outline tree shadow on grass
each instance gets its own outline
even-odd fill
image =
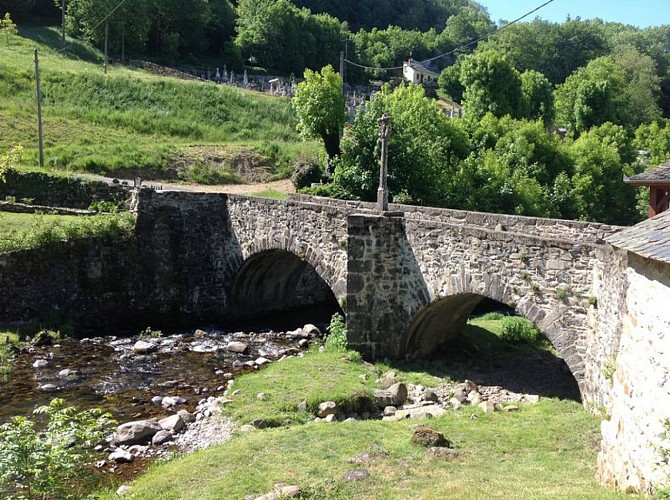
[[[577,382],[564,361],[553,353],[548,345],[539,347],[526,344],[511,344],[484,328],[468,324],[461,335],[443,346],[442,350],[430,360],[407,362],[394,362],[393,366],[399,369],[409,371],[423,371],[434,376],[460,382],[468,379],[480,385],[491,386],[499,386],[515,393],[536,394],[540,396],[581,401],[580,391]]]
[[[59,51],[62,49],[62,37],[60,29],[52,26],[46,26],[27,25],[19,27],[19,32],[21,36],[30,39]],[[71,59],[88,61],[89,62],[102,62],[103,58],[97,50],[85,43],[68,37],[66,40],[66,49],[62,51],[63,55]]]

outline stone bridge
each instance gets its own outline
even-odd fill
[[[425,358],[441,352],[445,343],[461,332],[475,306],[486,297],[508,305],[531,320],[549,339],[570,368],[584,395],[592,392],[585,376],[589,311],[596,302],[596,276],[609,254],[603,238],[621,229],[599,224],[404,206],[390,206],[396,212],[381,216],[372,204],[296,196],[287,201],[219,194],[143,191],[134,199],[141,258],[153,283],[155,307],[165,313],[180,313],[211,320],[229,320],[314,307],[333,312],[339,309],[337,300],[346,306],[349,345],[368,358]]]

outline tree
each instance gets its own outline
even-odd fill
[[[578,134],[590,128],[609,122],[616,124],[626,124],[631,118],[631,112],[626,94],[626,85],[624,73],[620,66],[615,63],[611,57],[601,57],[594,60],[568,77],[564,84],[559,85],[555,91],[556,115],[558,123],[566,126]]]
[[[625,78],[625,94],[630,110],[634,111],[626,122],[634,126],[644,123],[650,123],[661,118],[661,109],[659,105],[660,90],[660,80],[655,61],[649,56],[642,53],[633,46],[618,46],[612,54],[613,61],[622,68]]]
[[[521,80],[518,73],[507,60],[503,54],[493,51],[477,52],[464,58],[461,62],[460,81],[464,88],[463,97],[463,104],[466,115],[476,119],[490,112],[499,117],[507,115],[515,117],[519,116],[521,101]]]
[[[622,181],[624,174],[632,176],[636,154],[630,137],[623,127],[609,123],[593,127],[581,135],[568,149],[574,161],[574,174],[572,178],[573,192],[580,219],[591,220],[613,224],[628,224],[640,220],[635,208],[636,202],[636,189]]]
[[[0,426],[0,484],[7,483],[24,498],[81,498],[86,491],[85,481],[89,475],[88,469],[93,446],[102,440],[109,426],[113,422],[110,415],[98,409],[79,412],[74,407],[63,407],[63,399],[53,399],[49,405],[37,408],[34,413],[47,415],[48,419],[44,433],[36,428],[35,422],[25,417],[14,417],[11,421]]]
[[[17,36],[18,32],[17,26],[13,22],[9,12],[5,12],[4,18],[0,19],[0,33],[4,33],[6,40],[7,45],[11,44],[10,43],[10,37]]]
[[[522,96],[520,114],[522,116],[529,119],[534,120],[542,119],[545,125],[550,125],[554,115],[554,108],[553,87],[547,78],[542,74],[533,70],[524,71],[520,76],[521,82],[521,92]]]
[[[357,116],[354,127],[347,130],[342,143],[342,153],[338,161],[333,182],[336,192],[344,197],[371,201],[375,200],[378,187],[380,150],[379,137],[379,119],[385,112],[392,116],[392,130],[389,142],[388,171],[388,185],[391,199],[396,202],[442,206],[451,206],[450,194],[459,181],[454,175],[460,162],[468,153],[467,139],[460,120],[450,120],[439,108],[434,100],[426,98],[423,87],[411,84],[401,86],[392,91],[388,85],[374,96],[364,111]]]
[[[304,137],[318,137],[322,139],[328,158],[328,164],[327,175],[331,174],[330,166],[334,158],[340,154],[340,132],[346,120],[345,98],[342,92],[342,77],[335,72],[331,65],[323,67],[320,73],[305,69],[305,80],[298,85],[295,97],[292,102],[298,116],[299,122],[297,128]]]

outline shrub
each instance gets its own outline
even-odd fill
[[[107,429],[113,422],[109,414],[96,409],[79,412],[73,407],[63,407],[63,399],[53,399],[49,405],[37,408],[33,413],[47,415],[46,430],[39,432],[34,421],[22,416],[14,417],[10,422],[0,426],[0,484],[9,484],[9,498],[16,492],[15,498],[81,498],[83,493],[92,486],[92,477],[88,469],[92,459],[92,448],[102,440]]]
[[[505,315],[499,312],[489,312],[484,314],[479,318],[478,319],[491,321],[494,320],[501,320],[506,317]]]
[[[341,314],[337,313],[332,316],[328,329],[329,334],[325,342],[325,346],[326,350],[335,351],[341,351],[343,352],[347,350],[347,332],[345,320]]]
[[[315,162],[312,161],[308,162],[302,161],[295,164],[293,173],[291,177],[291,181],[297,190],[310,187],[312,183],[318,183],[322,181],[324,177],[321,167]]]
[[[542,336],[538,329],[528,320],[524,318],[516,316],[510,316],[502,318],[502,325],[501,338],[512,343],[526,343],[532,345],[541,343]]]

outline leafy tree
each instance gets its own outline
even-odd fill
[[[10,37],[16,36],[18,34],[18,30],[16,26],[12,20],[9,12],[5,12],[4,18],[0,19],[0,33],[4,33],[6,40],[7,45],[11,44],[10,43]]]
[[[463,97],[464,112],[474,118],[481,117],[490,112],[499,117],[509,115],[516,117],[520,115],[521,99],[521,80],[518,73],[507,60],[503,54],[493,51],[477,52],[464,58],[461,62],[460,81],[464,88]]]
[[[624,174],[632,175],[636,154],[630,137],[623,127],[609,123],[594,127],[580,136],[569,148],[569,153],[574,162],[574,174],[572,178],[573,192],[580,219],[617,224],[627,224],[636,222],[640,218],[635,209],[635,189],[622,181]]]
[[[670,120],[660,120],[662,121],[641,125],[636,129],[635,134],[634,147],[639,150],[643,150],[648,152],[647,166],[654,167],[670,161]]]
[[[109,425],[113,422],[109,415],[97,409],[79,412],[74,407],[63,407],[63,399],[53,399],[49,405],[37,408],[34,413],[47,415],[46,431],[42,432],[37,429],[35,422],[25,417],[15,417],[8,423],[0,425],[0,484],[10,484],[10,489],[20,494],[19,498],[80,498],[86,488],[87,470],[94,445],[102,440]]]
[[[4,154],[0,155],[0,181],[5,182],[5,174],[17,163],[20,156],[22,150],[22,146],[18,145],[11,148]]]
[[[378,120],[385,112],[392,116],[388,163],[388,183],[391,199],[397,202],[443,206],[452,206],[448,194],[459,181],[454,176],[460,162],[468,153],[467,138],[459,121],[447,118],[434,101],[426,98],[424,90],[420,85],[401,86],[392,91],[387,85],[374,96],[364,111],[357,116],[354,127],[347,130],[342,143],[342,153],[338,161],[333,183],[336,191],[340,196],[371,201],[375,200],[378,187],[380,150]]]
[[[649,123],[661,118],[661,109],[659,105],[660,87],[660,78],[657,72],[656,64],[652,58],[631,46],[618,46],[612,56],[614,62],[623,69],[625,80],[625,96],[632,113],[626,123],[636,126],[642,123]]]
[[[460,65],[458,62],[442,70],[438,79],[438,85],[450,98],[459,103],[462,101],[464,88],[460,81],[460,72],[461,70]]]
[[[306,80],[297,86],[295,97],[292,102],[299,119],[298,130],[306,137],[320,137],[324,144],[328,158],[329,173],[332,160],[340,154],[340,132],[346,120],[345,98],[342,92],[342,78],[330,65],[323,68],[320,73],[307,69],[304,74]]]
[[[533,70],[524,71],[520,76],[521,80],[521,89],[522,97],[520,111],[519,115],[532,120],[542,119],[546,125],[550,125],[554,116],[553,93],[553,87],[547,78],[542,74]]]
[[[630,120],[630,113],[626,93],[626,85],[624,71],[609,57],[602,57],[592,61],[585,67],[577,71],[558,87],[555,94],[557,122],[578,133],[607,122],[622,124]]]

